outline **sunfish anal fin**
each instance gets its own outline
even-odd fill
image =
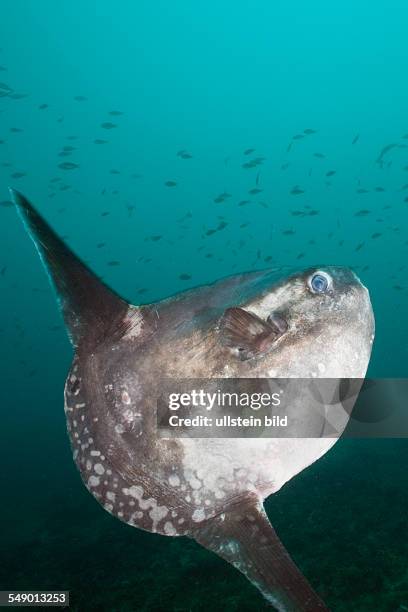
[[[194,532],[193,536],[201,545],[217,554],[243,573],[261,592],[266,599],[280,612],[329,612],[329,610],[294,563],[275,532],[266,515],[261,502],[255,499],[228,509],[225,513],[209,520]]]
[[[11,195],[26,229],[34,242],[46,269],[56,289],[62,311],[70,338],[74,346],[78,347],[82,340],[86,339],[88,345],[96,344],[105,337],[125,333],[124,324],[132,325],[132,321],[126,315],[129,307],[127,303],[102,282],[68,247],[58,236],[24,196],[15,190],[10,189]]]

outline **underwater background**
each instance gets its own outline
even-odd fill
[[[191,541],[148,534],[124,525],[102,510],[85,489],[74,466],[65,429],[63,388],[72,353],[54,296],[39,259],[10,202],[8,185],[23,192],[67,242],[105,281],[134,304],[147,303],[233,273],[270,267],[286,269],[331,264],[352,266],[369,289],[376,318],[376,338],[369,374],[374,377],[407,377],[408,344],[408,277],[408,120],[407,41],[408,5],[401,1],[224,1],[178,0],[92,1],[0,0],[0,435],[0,589],[71,590],[71,610],[153,611],[270,610],[256,590],[235,569]],[[397,440],[345,440],[266,502],[269,517],[291,555],[332,610],[342,612],[401,612],[408,609],[408,442]]]

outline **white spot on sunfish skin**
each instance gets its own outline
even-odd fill
[[[120,424],[115,425],[115,432],[118,434],[123,434],[125,431],[125,429],[123,425],[119,423]]]
[[[115,502],[116,498],[116,494],[114,492],[108,491],[107,491],[106,495],[107,499],[113,502]]]
[[[164,532],[166,535],[173,536],[177,533],[175,528],[171,522],[167,521],[164,525]]]
[[[131,399],[129,394],[125,389],[122,393],[121,400],[122,398],[122,403],[129,405],[131,403]]]
[[[165,506],[156,506],[150,510],[149,515],[152,520],[153,525],[152,526],[152,531],[156,531],[158,522],[164,518],[168,513],[168,508]]]
[[[226,552],[232,555],[234,555],[238,554],[239,550],[239,544],[235,540],[231,540],[230,542],[223,544],[221,544],[220,548],[220,552]]]
[[[88,480],[88,485],[91,487],[95,487],[99,485],[100,483],[100,481],[99,477],[92,475]]]
[[[200,480],[193,474],[191,470],[185,470],[184,474],[185,478],[192,488],[197,490],[201,488],[202,484]]]
[[[132,485],[131,487],[122,489],[124,495],[129,495],[137,500],[139,504],[140,510],[146,510],[151,508],[149,515],[152,520],[152,530],[153,532],[157,531],[158,522],[164,518],[168,514],[169,510],[166,506],[158,506],[157,501],[153,498],[143,499],[143,494],[144,492],[142,487],[137,485]]]
[[[130,517],[128,523],[132,525],[134,525],[137,519],[141,519],[143,517],[143,513],[139,511],[135,511]]]
[[[94,469],[97,474],[100,475],[104,474],[105,470],[105,469],[102,464],[98,463],[94,465]]]
[[[192,520],[195,522],[200,522],[204,520],[205,518],[205,512],[203,507],[196,509],[192,515]]]
[[[129,495],[139,500],[142,498],[143,494],[143,488],[140,486],[132,485],[131,487],[127,488],[123,488],[122,490],[125,495]]]
[[[174,474],[171,474],[168,480],[170,485],[176,487],[180,485],[180,480],[178,476]]]

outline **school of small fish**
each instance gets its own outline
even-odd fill
[[[305,127],[280,144],[280,155],[272,154],[253,144],[220,156],[218,178],[225,168],[225,184],[212,187],[209,179],[206,193],[191,191],[191,168],[200,168],[200,148],[175,144],[169,175],[159,173],[154,183],[162,189],[161,206],[168,200],[168,219],[155,225],[154,203],[144,206],[138,195],[147,173],[140,163],[130,172],[128,164],[120,164],[120,140],[114,140],[126,120],[126,113],[118,108],[109,108],[99,117],[88,111],[89,134],[64,129],[67,123],[72,124],[50,101],[45,101],[23,91],[7,78],[7,66],[0,65],[4,82],[0,82],[0,170],[3,198],[0,193],[0,210],[3,224],[12,205],[6,190],[8,185],[27,191],[25,181],[32,179],[32,169],[21,165],[17,159],[8,155],[9,150],[16,150],[27,129],[26,124],[15,125],[15,105],[21,105],[21,117],[28,105],[36,112],[46,131],[58,131],[61,145],[50,164],[47,157],[48,198],[56,202],[44,214],[72,215],[63,196],[68,191],[73,205],[82,194],[77,176],[86,170],[92,147],[104,151],[114,166],[96,175],[93,167],[88,171],[93,181],[94,213],[98,221],[88,235],[97,256],[105,255],[106,273],[122,264],[121,256],[109,247],[109,227],[118,215],[124,215],[127,224],[134,223],[139,235],[144,231],[136,265],[155,272],[140,274],[134,288],[134,302],[139,303],[154,293],[154,279],[161,270],[164,247],[171,254],[174,249],[194,251],[194,258],[184,257],[182,269],[171,268],[175,291],[202,283],[202,278],[197,278],[197,261],[201,259],[204,267],[213,265],[214,278],[219,276],[220,265],[225,274],[238,272],[245,260],[247,269],[309,262],[309,251],[324,243],[331,245],[344,255],[338,263],[351,265],[361,274],[372,272],[371,253],[389,249],[390,240],[400,250],[407,249],[408,240],[399,217],[408,207],[408,134],[401,130],[394,142],[383,145],[368,159],[360,158],[369,170],[370,181],[356,170],[355,175],[346,174],[341,162],[323,148],[328,136],[316,128]],[[400,264],[389,270],[389,285],[393,292],[407,292],[404,258],[400,258]],[[19,289],[10,273],[11,261],[0,261],[0,286],[11,291]],[[346,144],[351,154],[364,145],[364,134],[354,132]],[[71,105],[84,108],[92,103],[88,96],[72,93]],[[17,319],[15,325],[16,336],[25,337],[24,322]],[[13,125],[7,125],[7,114],[13,104]],[[239,178],[239,189],[231,178],[231,171]],[[161,247],[160,260],[155,258],[154,247]],[[326,194],[324,208],[313,203],[323,201],[322,194]],[[60,331],[61,325],[51,325],[49,331]],[[264,231],[263,238],[258,237],[260,223]],[[180,165],[175,176],[174,161]],[[359,229],[350,233],[351,224]],[[191,200],[191,206],[186,208],[185,201]],[[69,243],[71,235],[62,235]],[[32,292],[42,291],[34,285]],[[144,224],[147,214],[151,221]],[[294,162],[294,151],[299,155]],[[145,281],[151,277],[152,285]]]

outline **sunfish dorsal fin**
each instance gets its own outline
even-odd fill
[[[267,600],[280,612],[329,612],[329,610],[294,563],[275,532],[267,517],[260,499],[251,499],[236,505],[198,527],[192,535],[201,545],[214,552],[233,565],[247,577],[262,593]]]
[[[68,247],[58,236],[24,196],[11,188],[10,193],[24,224],[38,251],[51,280],[54,284],[70,338],[74,346],[78,347],[82,340],[86,339],[92,343],[96,343],[120,328],[130,305],[116,294],[99,279]]]

